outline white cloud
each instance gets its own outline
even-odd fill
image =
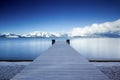
[[[109,33],[113,33],[118,32],[119,35],[120,33],[120,19],[118,20],[117,20],[113,22],[107,22],[100,24],[92,24],[91,26],[87,26],[80,28],[82,27],[73,28],[71,32],[71,35],[69,36],[87,36],[95,34]]]

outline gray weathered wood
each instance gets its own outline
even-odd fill
[[[70,46],[67,43],[63,42],[56,42],[55,44],[46,51],[44,52],[29,65],[23,70],[13,78],[10,80],[109,80],[107,76],[106,76],[86,59],[84,58]]]

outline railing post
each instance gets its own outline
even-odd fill
[[[70,40],[68,39],[67,38],[66,43],[68,43],[70,46]]]
[[[55,39],[52,39],[52,46],[55,42]]]

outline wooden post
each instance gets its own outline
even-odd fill
[[[52,46],[55,42],[55,39],[52,39]]]
[[[68,43],[70,46],[70,40],[68,39],[67,38],[66,43]]]

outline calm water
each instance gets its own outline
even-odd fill
[[[72,39],[71,44],[71,46],[77,50],[81,55],[89,59],[95,59],[100,60],[98,59],[111,60],[120,60],[120,38],[75,38],[77,39]]]
[[[34,59],[51,46],[51,39],[49,38],[24,38],[14,39],[10,39],[0,38],[0,60],[32,60]],[[75,39],[71,39],[71,46],[77,50],[81,55],[89,59],[115,59],[113,60],[117,59],[120,60],[120,38],[73,38]],[[63,38],[60,38],[56,40],[64,40],[64,41],[67,39]]]
[[[0,39],[0,60],[30,60],[34,59],[38,56],[44,51],[50,47],[51,45],[50,39],[40,38],[27,38],[11,39],[7,39],[3,38],[5,39]]]

